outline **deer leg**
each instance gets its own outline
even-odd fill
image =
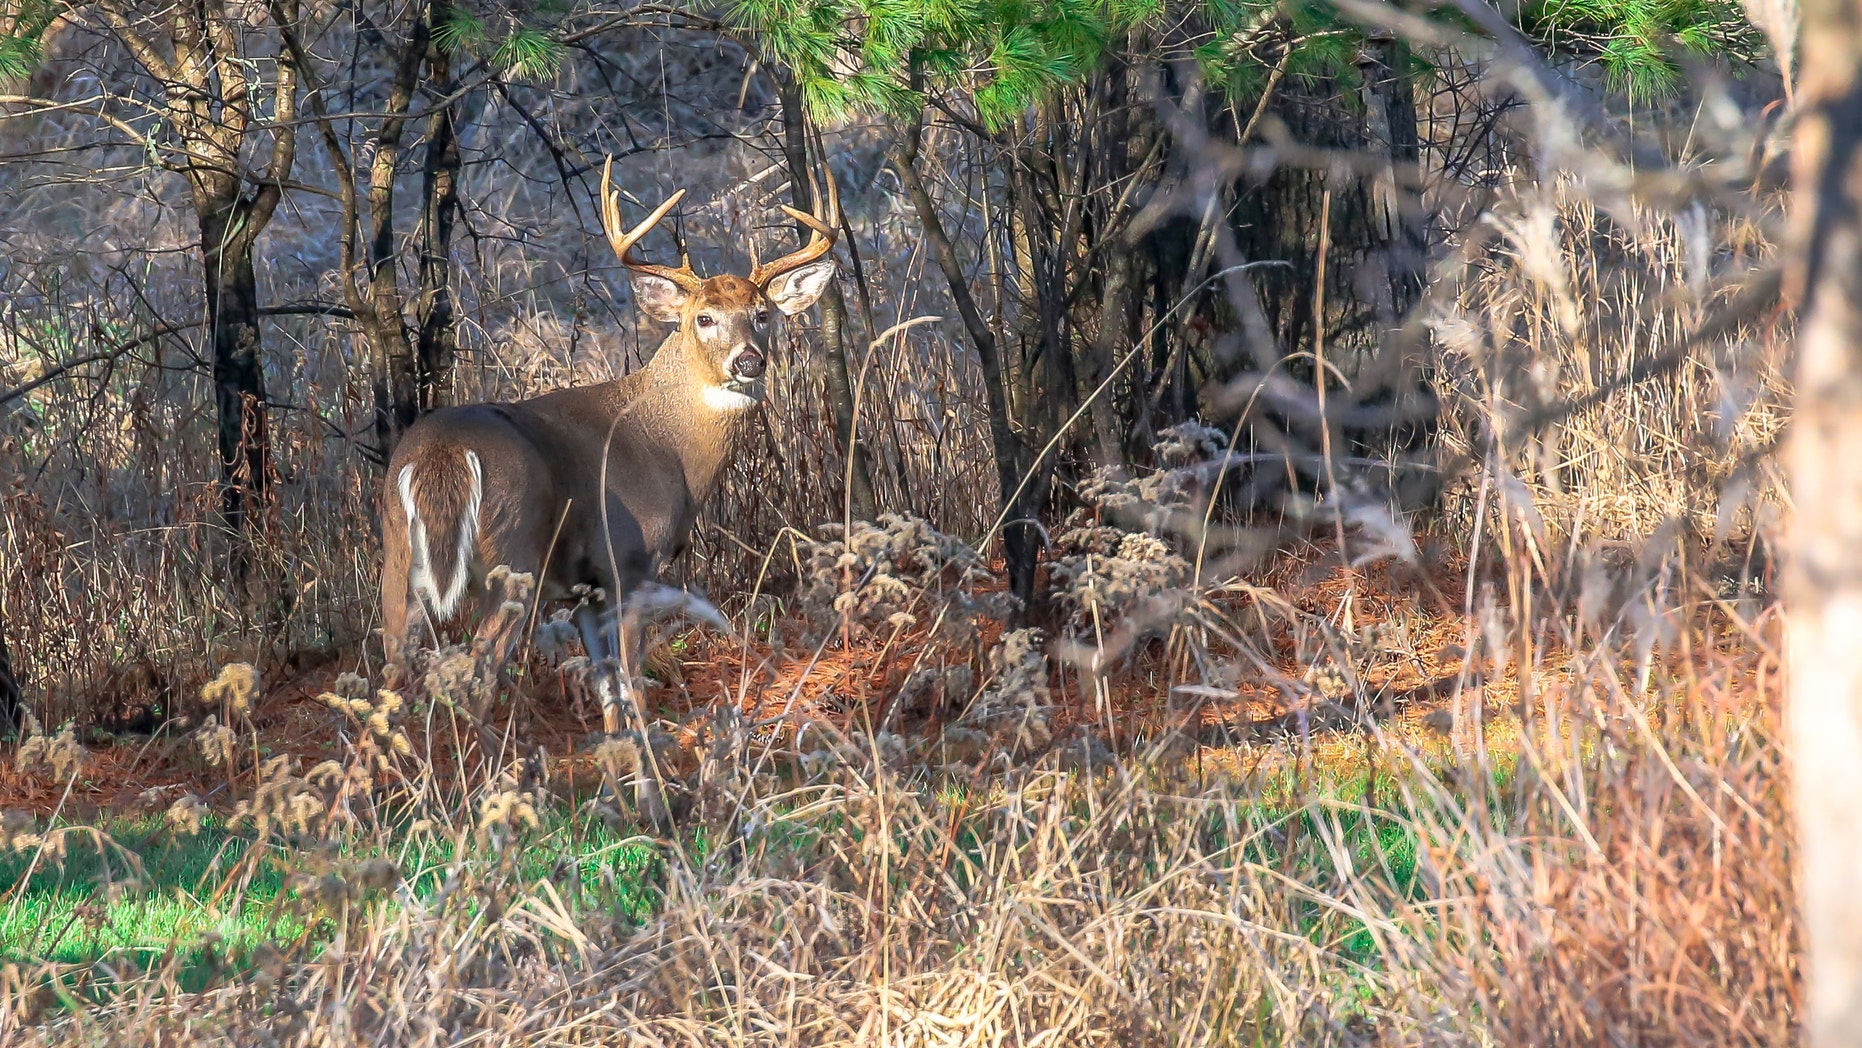
[[[530,597],[530,587],[510,579],[526,573],[514,571],[499,585],[483,585],[478,599],[476,623],[472,635],[472,646],[481,679],[489,683],[495,680],[508,680],[512,661],[525,637],[524,627],[528,622],[534,605]]]
[[[602,704],[605,734],[618,737],[626,723],[636,720],[637,709],[633,670],[640,664],[643,653],[644,628],[638,615],[590,603],[579,607],[574,616],[595,667],[597,690]],[[633,773],[634,801],[636,808],[664,831],[673,825],[652,746],[652,731],[641,721],[639,736],[639,764]]]
[[[409,625],[415,611],[408,582],[409,556],[406,547],[390,542],[387,546],[380,578],[383,652],[385,663],[389,670],[389,687],[398,687],[406,684],[410,640]]]
[[[644,688],[639,684],[644,674],[644,624],[640,615],[632,610],[623,602],[619,617],[618,630],[620,669],[619,678],[631,702],[644,694]]]
[[[618,680],[627,700],[626,713],[635,718],[640,738],[640,767],[634,781],[636,808],[665,833],[672,832],[673,821],[667,799],[658,753],[652,743],[656,733],[645,716],[645,710],[639,699],[644,696],[645,619],[638,609],[624,599],[620,609],[617,635],[620,647],[620,669]]]
[[[621,660],[615,610],[605,604],[586,603],[575,610],[574,619],[589,655],[603,712],[604,732],[609,735],[619,735],[625,720],[631,716],[633,701],[631,680]]]

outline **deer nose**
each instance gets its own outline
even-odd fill
[[[734,377],[752,380],[762,377],[766,369],[766,361],[762,354],[753,348],[746,347],[734,353],[728,366],[731,373]]]

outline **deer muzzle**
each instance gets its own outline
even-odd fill
[[[761,378],[765,373],[767,366],[765,357],[756,349],[745,346],[733,353],[726,364],[727,371],[732,378],[741,380],[754,381]]]

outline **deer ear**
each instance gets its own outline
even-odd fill
[[[831,257],[793,270],[777,278],[766,294],[784,315],[794,315],[807,309],[817,301],[835,274],[835,262]]]
[[[676,323],[681,320],[683,308],[688,298],[687,292],[672,281],[661,277],[636,272],[631,278],[637,306],[650,317],[661,322]]]

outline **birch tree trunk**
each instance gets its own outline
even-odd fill
[[[1862,76],[1862,0],[1806,0],[1794,165],[1802,318],[1797,352],[1796,413],[1787,463],[1795,507],[1786,580],[1790,657],[1789,714],[1807,952],[1806,1035],[1816,1048],[1862,1045],[1862,658],[1857,655],[1862,639]]]

